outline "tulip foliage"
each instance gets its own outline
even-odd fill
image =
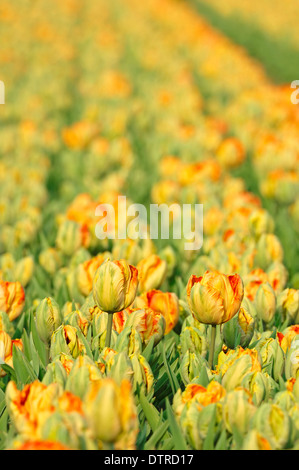
[[[0,42],[7,45],[0,58],[1,72],[7,84],[6,105],[1,105],[0,158],[0,448],[14,450],[222,450],[226,449],[255,450],[299,449],[299,234],[298,108],[291,103],[285,88],[272,84],[261,67],[225,37],[211,28],[187,2],[168,0],[108,0],[61,0],[37,1],[33,11],[26,0],[0,2]],[[163,205],[204,204],[203,243],[199,250],[186,250],[184,237],[150,238],[150,221],[146,221],[143,236],[135,237],[130,213],[126,221],[118,203],[120,196],[147,209],[150,204]],[[99,213],[104,214],[106,237],[98,237]],[[174,227],[177,213],[173,212],[170,225]],[[190,211],[191,225],[196,221]],[[106,216],[112,208],[114,217]]]

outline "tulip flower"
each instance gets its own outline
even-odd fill
[[[254,416],[252,424],[253,429],[262,434],[269,442],[272,448],[279,450],[288,448],[288,444],[290,443],[292,432],[292,422],[290,417],[287,412],[283,410],[280,406],[270,403],[263,403],[257,410]]]
[[[139,292],[144,292],[148,291],[152,289],[158,289],[162,284],[166,277],[167,273],[167,265],[166,261],[161,259],[158,255],[152,254],[147,257],[142,259],[137,265],[138,273],[139,288]]]
[[[189,279],[187,286],[187,297],[191,311],[195,318],[202,323],[211,324],[212,328],[209,363],[212,368],[215,343],[216,325],[224,323],[228,321],[235,316],[240,307],[243,298],[244,292],[242,280],[238,274],[228,276],[216,271],[206,271],[204,275],[199,277],[192,275]]]
[[[144,293],[140,296],[136,297],[134,304],[135,307],[140,308],[149,308],[153,310],[162,314],[165,320],[166,324],[165,334],[167,334],[175,327],[178,322],[179,318],[179,302],[178,298],[175,293],[169,292],[163,292],[159,290],[153,289],[149,291]]]
[[[10,321],[14,320],[22,313],[25,303],[25,292],[22,286],[19,281],[13,282],[4,281],[0,280],[0,310],[6,312],[8,316]]]
[[[128,318],[125,325],[126,329],[134,328],[139,334],[142,340],[142,341],[146,346],[153,336],[154,339],[154,343],[156,346],[163,337],[165,333],[165,327],[166,323],[164,318],[161,313],[155,311],[150,308],[146,308],[142,309],[134,309]]]
[[[110,378],[107,378],[91,383],[84,399],[84,410],[89,425],[95,438],[103,442],[107,446],[113,443],[115,449],[130,450],[134,450],[138,431],[138,424],[137,411],[132,394],[131,385],[127,380],[123,380],[120,385]]]
[[[47,297],[41,301],[36,310],[36,325],[38,333],[43,342],[48,344],[54,331],[61,325],[63,320],[63,316],[59,306],[57,302],[51,297]]]
[[[270,323],[275,315],[276,307],[276,297],[275,293],[273,289],[269,283],[262,283],[257,290],[255,298],[255,305],[257,312],[258,317],[266,324]]]
[[[95,275],[93,282],[93,297],[98,307],[102,310],[108,313],[108,320],[106,341],[105,346],[110,347],[110,343],[113,317],[113,313],[122,311],[129,307],[133,302],[136,296],[138,285],[138,270],[133,266],[128,264],[125,260],[116,261],[112,261],[108,260],[101,264]]]
[[[0,331],[0,364],[7,364],[11,367],[13,367],[13,348],[14,346],[21,350],[23,350],[23,343],[21,339],[11,339],[10,335],[4,331]],[[6,372],[0,367],[0,377],[6,376]]]

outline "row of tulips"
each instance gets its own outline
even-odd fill
[[[47,1],[41,1],[24,29],[20,17],[26,13],[26,1],[19,0],[19,10],[4,0],[2,21],[12,25],[20,67],[12,70],[2,57],[4,69],[20,98],[18,105],[5,107],[6,124],[1,131],[0,147],[2,158],[0,289],[0,440],[2,449],[296,449],[299,444],[298,385],[299,296],[295,275],[290,279],[274,214],[265,208],[261,197],[248,190],[247,181],[233,173],[251,162],[249,182],[256,171],[263,184],[268,177],[269,153],[265,150],[260,160],[247,156],[260,138],[270,144],[268,132],[274,132],[285,146],[275,155],[275,163],[281,170],[288,163],[292,178],[274,180],[282,198],[277,197],[278,214],[285,199],[296,219],[296,153],[291,151],[296,128],[295,111],[287,105],[282,91],[268,83],[262,72],[242,52],[208,27],[186,3],[169,0],[129,1],[121,5],[119,1],[80,1],[53,2],[59,18],[48,11]],[[132,201],[147,203],[204,203],[204,238],[201,252],[185,252],[183,240],[99,240],[95,234],[97,205],[110,202],[117,209],[118,195],[128,194]],[[21,66],[26,60],[33,75],[20,87]],[[49,71],[57,75],[45,91],[41,87]],[[27,106],[33,120],[24,122],[19,110]],[[4,26],[0,33],[5,37],[12,32]],[[186,33],[178,35],[178,21]],[[263,91],[251,94],[250,86]],[[228,67],[235,67],[235,81]],[[71,34],[79,25],[81,34]],[[32,48],[38,36],[39,48]]]

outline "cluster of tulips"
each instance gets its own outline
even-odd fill
[[[27,0],[18,0],[18,9],[7,0],[0,5],[0,41],[11,37],[12,44],[1,57],[1,66],[19,100],[10,93],[3,108],[4,123],[0,131],[1,174],[0,213],[0,449],[56,449],[104,450],[299,449],[299,305],[298,274],[285,263],[285,247],[277,234],[282,210],[289,214],[291,231],[298,231],[298,203],[299,179],[296,140],[299,124],[298,111],[289,101],[285,90],[270,84],[260,67],[252,63],[245,53],[213,30],[184,2],[165,0],[92,1],[53,0],[53,11],[41,0],[29,15]],[[148,238],[102,239],[96,238],[97,208],[106,203],[113,205],[118,223],[118,198],[123,195],[140,204],[204,204],[203,243],[201,250],[185,251],[185,239],[152,240]],[[26,65],[32,74],[22,83]],[[266,208],[263,201],[276,201]],[[24,119],[25,108],[31,119]],[[20,20],[28,16],[28,25]]]

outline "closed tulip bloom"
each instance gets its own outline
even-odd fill
[[[134,309],[134,310],[127,319],[125,327],[135,329],[139,334],[142,340],[145,345],[154,337],[154,345],[158,344],[163,337],[165,333],[165,327],[166,325],[164,317],[160,313],[155,311],[150,308],[145,308],[143,309]]]
[[[238,274],[228,276],[215,271],[207,271],[204,275],[200,277],[193,275],[189,279],[187,287],[187,293],[189,305],[192,312],[196,319],[202,323],[214,325],[225,323],[231,319],[238,312],[243,298],[244,292],[242,280]]]
[[[77,283],[79,290],[82,295],[87,296],[91,293],[92,289],[94,276],[97,270],[105,260],[109,256],[104,254],[100,254],[95,257],[84,261],[84,262],[79,264],[76,270],[76,277]]]
[[[89,425],[95,438],[107,444],[114,444],[114,448],[118,450],[120,441],[123,445],[122,450],[134,450],[136,443],[136,439],[138,432],[138,421],[137,412],[132,393],[130,382],[123,380],[120,385],[110,378],[106,378],[96,382],[92,382],[84,399],[84,411]]]
[[[43,425],[54,411],[54,404],[62,392],[61,384],[53,383],[47,386],[36,380],[36,381],[24,386],[23,390],[18,390],[17,385],[12,380],[8,383],[6,391],[6,400],[8,412],[16,428],[17,432],[27,439],[37,438],[41,438],[41,429]]]
[[[295,323],[295,324],[299,322],[299,290],[292,288],[287,288],[277,295],[277,307],[278,311],[282,316],[283,320],[284,319],[288,318],[290,323]]]
[[[267,379],[263,372],[250,372],[245,375],[241,383],[241,386],[249,391],[252,397],[253,403],[258,407],[263,401],[268,399],[269,395],[269,384]]]
[[[136,298],[134,305],[138,308],[144,308],[148,307],[162,314],[165,320],[166,324],[165,334],[167,334],[175,327],[178,322],[180,313],[179,300],[176,294],[171,292],[163,292],[159,290],[153,289],[149,291],[144,293]]]
[[[292,341],[295,336],[299,335],[299,325],[292,325],[284,330],[283,333],[277,332],[277,338],[280,345],[285,354],[290,347],[292,342]]]
[[[167,273],[167,265],[166,261],[162,259],[156,254],[152,254],[147,257],[143,259],[139,262],[137,266],[138,272],[139,288],[139,292],[144,292],[148,291],[152,289],[158,289],[162,284],[166,277]]]
[[[11,367],[13,367],[13,346],[14,346],[18,347],[21,351],[23,348],[23,344],[21,339],[16,339],[12,340],[9,334],[4,331],[0,331],[0,363],[6,364],[10,366]],[[6,372],[0,367],[0,377],[6,376]]]
[[[112,313],[122,311],[131,305],[135,299],[138,285],[138,270],[133,266],[128,264],[125,260],[115,261],[107,260],[100,266],[95,275],[93,283],[93,293],[94,299],[99,308],[105,312]]]
[[[248,431],[251,419],[256,411],[256,407],[252,403],[251,396],[245,389],[231,390],[225,397],[222,409],[223,415],[223,420],[226,428],[231,434],[235,426],[242,435],[245,435]]]
[[[13,282],[4,281],[0,280],[0,310],[6,312],[8,316],[10,321],[14,320],[22,313],[25,303],[25,292],[22,286],[19,281]]]
[[[93,381],[99,380],[102,378],[102,374],[96,363],[92,359],[85,355],[79,356],[75,361],[66,381],[65,389],[78,396],[81,398],[83,398],[87,390],[89,383]]]
[[[273,289],[269,283],[262,283],[258,289],[255,298],[255,305],[257,312],[258,317],[263,321],[267,323],[271,322],[275,314],[276,308],[276,297],[275,293]]]
[[[241,307],[238,314],[224,325],[222,333],[223,339],[225,343],[229,348],[233,349],[240,344],[244,349],[248,346],[253,336],[255,323],[254,319],[250,314],[245,308]]]
[[[206,338],[198,329],[194,327],[188,326],[183,329],[180,336],[180,352],[183,356],[187,351],[200,354],[201,356],[205,356],[207,351],[207,342]]]
[[[36,310],[36,325],[38,333],[43,342],[47,344],[50,340],[53,333],[61,324],[63,320],[63,316],[59,306],[57,302],[52,297],[47,297],[41,301]]]
[[[205,359],[198,353],[194,352],[186,351],[184,355],[181,356],[180,361],[180,374],[183,381],[185,385],[189,384],[194,378],[198,377],[204,366],[208,374],[208,368],[207,368]]]
[[[292,435],[292,422],[290,417],[286,411],[284,411],[279,405],[268,403],[263,403],[256,411],[252,424],[253,429],[262,434],[269,442],[272,448],[279,450],[282,449],[287,449]]]
[[[258,208],[258,209],[254,211],[251,215],[249,219],[249,224],[251,232],[257,237],[259,237],[264,233],[272,233],[274,229],[274,221],[270,214],[264,209],[262,208]]]
[[[282,262],[283,258],[283,249],[281,243],[277,237],[271,233],[266,234],[262,234],[259,239],[256,246],[256,251],[255,262],[257,266],[263,269],[267,269],[274,261]]]
[[[75,360],[80,354],[86,353],[85,348],[79,338],[77,328],[70,325],[62,325],[55,331],[51,337],[50,352],[50,357],[53,359],[57,358],[61,352],[62,353],[72,356]]]
[[[14,279],[18,281],[25,287],[27,286],[31,279],[34,271],[34,261],[32,256],[28,256],[21,259],[17,262],[16,263],[14,269]]]
[[[255,451],[260,450],[272,450],[272,448],[268,440],[255,430],[250,430],[248,434],[245,436],[242,447],[242,450],[251,450]]]

